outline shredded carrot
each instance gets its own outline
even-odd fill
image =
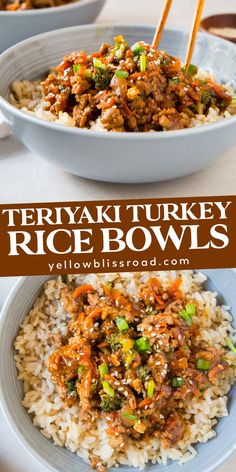
[[[129,115],[132,115],[133,113],[128,106],[125,101],[124,101],[122,105],[123,105],[123,108],[125,112]]]
[[[132,74],[128,77],[131,79],[136,79],[141,76],[142,77],[146,75],[146,73],[140,72],[136,72]]]
[[[87,314],[89,317],[90,318],[97,318],[102,312],[102,308],[98,307],[94,307],[94,308],[87,310]]]
[[[120,364],[118,357],[114,354],[111,354],[110,359],[110,360],[115,367],[118,367]]]
[[[108,109],[112,107],[115,103],[115,97],[112,97],[110,98],[106,101],[101,102],[101,107],[104,109]]]
[[[175,369],[187,369],[188,367],[188,360],[187,358],[183,358],[181,359],[177,359],[172,361],[171,364],[172,368]]]
[[[21,4],[11,4],[6,6],[6,10],[11,11],[15,11],[19,9],[20,5]]]
[[[101,349],[105,347],[109,346],[109,343],[105,341],[101,343],[97,346]]]
[[[94,292],[94,288],[89,284],[84,284],[86,285],[81,285],[81,286],[76,288],[73,295],[74,299],[75,299],[81,296],[89,293],[93,293]]]
[[[168,293],[175,297],[177,299],[182,297],[181,290],[180,291],[180,286],[182,282],[180,278],[176,278],[176,279],[169,288],[168,291]]]
[[[154,401],[148,397],[145,398],[145,399],[141,401],[138,405],[139,408],[145,408],[143,407],[148,406]]]
[[[228,365],[218,364],[210,370],[208,376],[210,381],[212,382],[216,376],[217,375],[221,373],[228,368]]]
[[[87,369],[87,370],[84,374],[81,381],[81,388],[85,397],[89,398],[91,395],[91,387],[92,375],[92,371],[91,369]]]
[[[111,295],[112,299],[120,305],[126,305],[128,303],[127,299],[123,296],[119,290],[112,290]]]

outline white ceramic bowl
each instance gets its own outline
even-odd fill
[[[34,301],[42,289],[44,282],[50,278],[45,276],[20,278],[5,304],[0,317],[0,402],[5,416],[16,435],[23,445],[45,466],[50,470],[56,472],[92,472],[91,467],[86,464],[77,456],[64,448],[59,448],[46,438],[32,425],[31,418],[21,404],[22,395],[22,387],[21,382],[17,380],[13,356],[13,343],[23,319],[32,306]],[[165,466],[149,464],[145,469],[146,472],[214,472],[236,449],[235,425],[236,419],[236,384],[229,394],[229,406],[230,416],[220,419],[216,428],[217,436],[205,444],[198,445],[197,449],[199,453],[193,460],[184,464],[180,467],[174,462],[170,462]],[[208,278],[206,289],[219,292],[218,303],[231,306],[231,311],[236,322],[236,272],[232,270],[203,270]],[[123,472],[137,472],[137,468],[121,467],[120,469],[112,468],[113,472],[119,470]]]
[[[141,39],[151,43],[155,28],[146,26],[124,26],[88,25],[51,32],[29,39],[8,50],[0,56],[0,107],[10,123],[14,134],[21,139],[30,150],[71,173],[97,180],[124,183],[140,183],[166,180],[189,174],[207,166],[229,149],[236,143],[236,117],[196,128],[174,131],[154,133],[108,133],[68,127],[38,119],[28,113],[23,112],[10,105],[7,100],[11,82],[17,79],[33,79],[41,77],[50,67],[59,63],[64,55],[76,49],[83,49],[90,52],[98,50],[102,42],[113,41],[114,36],[122,34],[131,44]],[[206,34],[200,33],[192,62],[214,72],[217,79],[226,82],[230,80],[236,84],[236,47],[231,43]],[[160,47],[183,59],[186,53],[188,34],[177,30],[166,30]]]
[[[82,0],[62,6],[56,7],[12,12],[6,11],[0,11],[0,53],[18,42],[35,35],[60,28],[85,24],[92,23],[96,18],[100,12],[106,0]]]

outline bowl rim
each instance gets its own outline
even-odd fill
[[[88,4],[91,4],[103,1],[107,1],[105,0],[74,0],[69,3],[68,4],[54,7],[37,9],[33,9],[18,11],[0,11],[0,20],[7,17],[16,19],[25,18],[29,16],[37,16],[49,14],[53,14],[61,12],[61,13],[65,13],[65,11],[75,10],[84,6]]]
[[[12,105],[4,98],[0,94],[0,105],[14,115],[28,122],[35,124],[53,131],[59,131],[66,133],[98,139],[102,137],[106,139],[137,140],[143,139],[152,141],[158,139],[169,139],[178,137],[182,138],[194,135],[200,135],[208,131],[214,131],[225,127],[232,123],[236,123],[236,115],[228,119],[219,120],[214,123],[196,127],[179,130],[152,132],[137,132],[133,133],[125,132],[108,132],[72,127],[41,119],[36,117],[32,114],[21,110]],[[39,41],[60,34],[83,30],[88,31],[118,28],[133,28],[137,29],[146,28],[147,30],[154,31],[154,25],[130,23],[119,23],[115,24],[109,23],[100,23],[98,24],[89,24],[63,28],[43,33],[26,39],[10,47],[0,55],[0,69],[1,67],[1,61],[5,59],[9,53],[15,52],[19,49],[26,46],[34,41]],[[189,34],[188,29],[181,30],[178,28],[167,28],[165,32],[181,34]],[[217,36],[213,36],[215,42],[223,42],[228,47],[234,47],[230,42]],[[209,34],[204,32],[199,32],[200,37],[204,37],[209,41]],[[84,0],[90,2],[99,0]]]
[[[47,459],[43,459],[40,454],[33,446],[29,445],[27,440],[24,437],[23,431],[16,423],[12,417],[10,412],[5,402],[4,387],[2,380],[0,375],[0,407],[5,419],[11,430],[14,434],[22,446],[43,465],[49,470],[53,472],[58,472],[57,468],[48,463]],[[9,293],[0,311],[0,338],[1,338],[3,331],[4,322],[8,315],[9,315],[9,311],[12,301],[18,293],[21,288],[25,283],[27,279],[31,279],[31,276],[21,276],[15,283]],[[236,451],[236,439],[234,445],[234,446],[223,454],[216,463],[215,463],[203,472],[215,472],[217,469],[234,455]],[[226,269],[235,273],[236,277],[236,268],[232,268],[230,269]],[[209,270],[207,269],[197,269],[198,272]],[[47,276],[39,276],[33,276],[36,278],[43,278]],[[57,277],[57,274],[51,276],[51,278]],[[32,427],[35,428],[32,423],[31,424]],[[219,269],[213,269],[217,271]]]
[[[33,456],[44,466],[53,472],[58,472],[58,469],[50,465],[47,461],[43,459],[39,452],[35,448],[31,446],[25,438],[21,428],[14,420],[5,402],[4,387],[2,380],[0,375],[0,407],[4,417],[11,430],[20,443],[24,448],[27,451]],[[18,293],[22,286],[24,285],[27,278],[32,278],[29,276],[21,276],[15,283],[9,293],[0,311],[0,338],[3,331],[4,322],[7,316],[13,299]],[[42,276],[35,276],[38,277],[44,277]]]

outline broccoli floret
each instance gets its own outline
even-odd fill
[[[137,368],[137,374],[139,378],[140,378],[143,383],[146,381],[148,374],[149,376],[150,368],[147,366],[145,366],[141,365],[141,366]]]
[[[107,69],[99,68],[95,68],[95,73],[94,71],[93,79],[95,84],[95,88],[99,89],[104,90],[108,88],[110,84],[112,76],[109,70]]]
[[[128,42],[124,40],[120,43],[119,47],[120,48],[116,51],[115,56],[118,60],[120,60],[124,58],[126,50],[129,48]]]
[[[107,342],[109,343],[112,350],[113,351],[119,351],[117,350],[122,349],[123,346],[120,339],[119,334],[114,333],[112,334],[106,338]]]
[[[108,413],[114,411],[120,410],[122,406],[123,402],[123,399],[119,396],[117,395],[113,397],[109,397],[107,394],[107,396],[103,396],[102,399],[100,406],[101,410]]]
[[[204,90],[201,94],[201,102],[204,106],[206,110],[207,109],[211,107],[210,106],[215,102],[215,97],[212,91],[208,90]]]
[[[67,388],[67,396],[75,396],[77,395],[76,384],[77,379],[72,379],[66,382],[65,383],[65,384]]]

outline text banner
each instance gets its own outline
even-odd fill
[[[229,268],[236,267],[236,230],[235,226],[236,204],[236,196],[216,197],[101,201],[0,205],[0,276],[37,275],[101,272],[185,269],[214,268]]]

